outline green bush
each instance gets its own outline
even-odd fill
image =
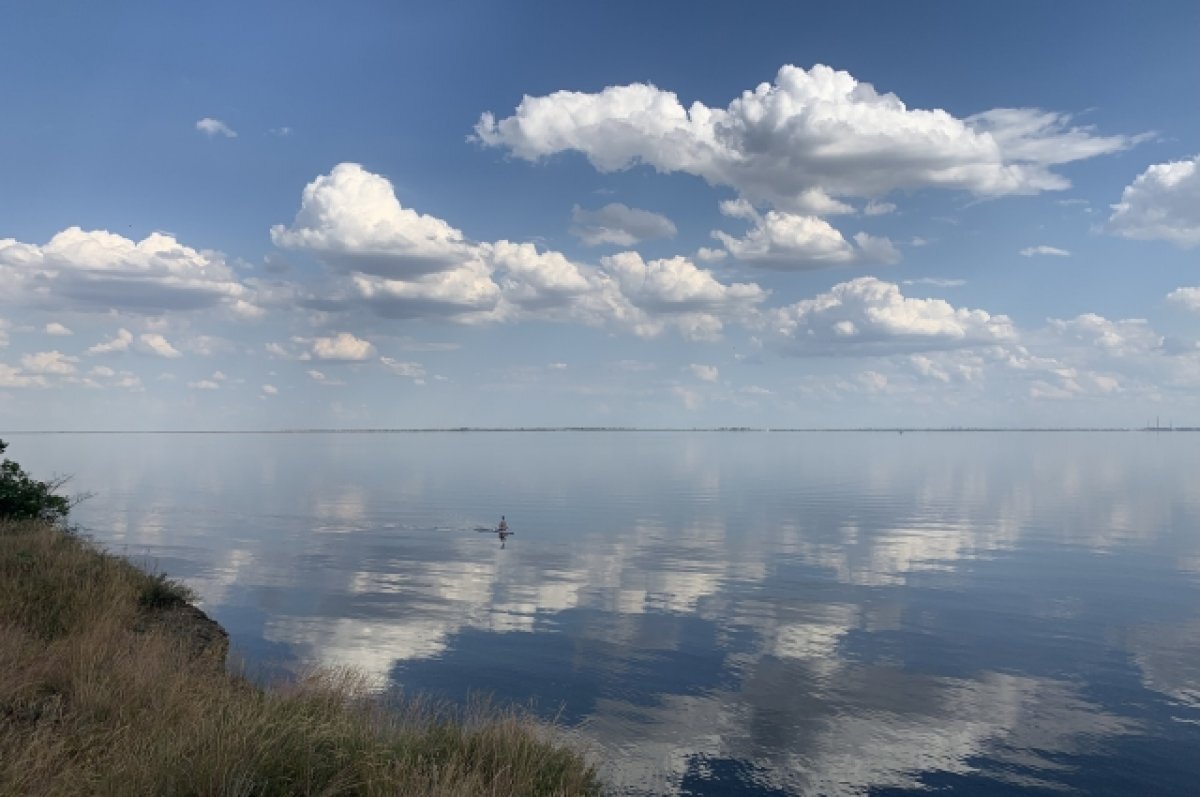
[[[62,484],[62,480],[46,482],[36,480],[29,476],[17,463],[6,458],[0,464],[0,519],[62,521],[68,514],[71,504],[68,498],[55,493]],[[0,439],[0,455],[9,445]]]

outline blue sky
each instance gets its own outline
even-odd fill
[[[0,63],[0,429],[80,429],[630,425],[636,426],[1141,425],[1154,417],[1200,425],[1200,114],[1195,97],[1200,9],[1193,4],[1031,3],[570,4],[239,4],[3,5],[6,39]]]

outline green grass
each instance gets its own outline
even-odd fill
[[[41,522],[0,522],[0,795],[412,795],[449,796],[592,795],[601,793],[596,771],[560,734],[521,713],[480,703],[458,710],[410,700],[383,706],[354,672],[323,669],[277,689],[264,690],[225,671],[223,639],[199,645],[178,624],[155,622],[155,615],[185,605],[191,594],[162,575],[151,575],[77,537]]]

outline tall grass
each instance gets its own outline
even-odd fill
[[[414,701],[385,707],[374,698],[361,678],[348,671],[318,671],[276,690],[263,690],[225,671],[223,638],[189,633],[186,620],[159,623],[155,617],[183,605],[187,592],[161,576],[152,576],[74,536],[41,522],[0,522],[0,795],[428,795],[432,797],[599,794],[598,776],[579,753],[526,716],[484,705],[449,711]]]

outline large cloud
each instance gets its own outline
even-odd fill
[[[565,151],[581,151],[599,171],[617,171],[641,163],[663,172],[694,173],[714,185],[732,186],[750,200],[796,212],[815,213],[844,212],[852,209],[835,197],[877,197],[895,189],[931,187],[964,190],[979,196],[1026,194],[1067,188],[1067,179],[1051,170],[1052,166],[1119,150],[1132,143],[1124,136],[1098,137],[1086,128],[1072,127],[1066,115],[1032,109],[999,109],[960,119],[943,110],[910,109],[897,97],[822,64],[807,70],[786,64],[771,83],[763,83],[720,109],[695,102],[686,109],[675,94],[648,84],[613,86],[596,93],[561,91],[541,97],[524,96],[513,115],[500,120],[485,112],[474,129],[477,140],[531,161]]]
[[[1094,313],[1086,313],[1071,319],[1050,319],[1049,328],[1069,342],[1097,348],[1107,354],[1118,356],[1144,356],[1163,347],[1163,337],[1154,331],[1145,319],[1121,319],[1114,321]]]
[[[1108,222],[1110,232],[1129,238],[1166,240],[1186,249],[1200,245],[1200,155],[1192,159],[1152,165],[1124,189],[1120,203],[1113,206],[1113,212]]]
[[[401,206],[389,180],[352,163],[343,163],[306,185],[303,193],[301,207],[290,227],[275,225],[271,230],[272,241],[279,247],[310,251],[336,271],[359,272],[389,279],[404,279],[453,270],[476,257],[477,248],[465,240],[462,233],[442,220]]]
[[[175,310],[194,310],[224,304],[234,307],[246,304],[250,293],[219,252],[192,249],[166,234],[154,233],[138,243],[107,231],[85,231],[75,226],[58,233],[44,246],[22,243],[10,238],[0,240],[0,275],[6,284],[4,291],[31,304],[49,307],[69,306],[76,309],[99,311],[114,310],[154,314]]]
[[[716,230],[712,235],[722,242],[728,252],[741,261],[761,267],[787,271],[810,270],[835,265],[846,265],[865,262],[880,263],[895,263],[902,257],[890,240],[860,232],[853,236],[853,244],[823,218],[777,211],[759,214],[745,199],[722,203],[721,208],[726,215],[749,219],[754,226],[741,238]]]
[[[22,368],[27,372],[35,374],[67,375],[75,373],[79,358],[67,355],[55,350],[46,352],[40,352],[24,355],[21,359]]]
[[[1172,302],[1192,311],[1200,312],[1200,286],[1184,286],[1176,289],[1170,292],[1166,297],[1168,301]]]
[[[500,290],[491,277],[491,267],[476,259],[450,271],[424,275],[408,279],[391,279],[370,274],[356,273],[351,276],[349,292],[341,300],[328,305],[330,309],[363,303],[382,317],[398,319],[449,317],[465,320],[471,315],[494,310],[500,298]],[[324,307],[320,302],[314,306]]]
[[[491,323],[521,320],[551,320],[612,327],[651,337],[672,326],[688,338],[716,338],[727,320],[746,317],[768,294],[753,283],[725,284],[684,257],[646,262],[636,253],[626,252],[603,258],[598,266],[575,262],[561,253],[511,241],[468,243],[461,233],[445,221],[400,207],[389,181],[354,164],[341,164],[306,187],[300,211],[292,228],[275,227],[271,232],[277,244],[308,249],[333,269],[333,284],[300,300],[308,306],[325,311],[343,311],[362,306],[386,318],[441,317],[465,323]]]
[[[602,259],[602,264],[619,282],[622,292],[635,305],[646,310],[662,312],[679,312],[702,311],[729,313],[751,308],[766,298],[766,292],[755,283],[735,283],[727,285],[720,282],[707,270],[698,267],[684,256],[646,261],[636,252],[624,252]]]
[[[586,246],[595,246],[603,244],[612,244],[623,247],[629,247],[648,239],[673,237],[677,231],[675,225],[665,216],[650,211],[629,207],[620,203],[611,203],[597,210],[586,210],[577,205],[573,208],[571,234],[579,238]]]
[[[331,337],[318,337],[313,341],[311,354],[315,358],[321,360],[344,361],[352,362],[370,360],[375,354],[375,348],[369,341],[358,338],[352,334],[343,332]]]
[[[768,328],[775,341],[787,350],[800,354],[891,354],[995,344],[1012,340],[1015,336],[1013,325],[1006,316],[990,314],[982,310],[955,308],[944,300],[911,298],[902,295],[897,285],[868,276],[833,286],[829,292],[765,313]]]

